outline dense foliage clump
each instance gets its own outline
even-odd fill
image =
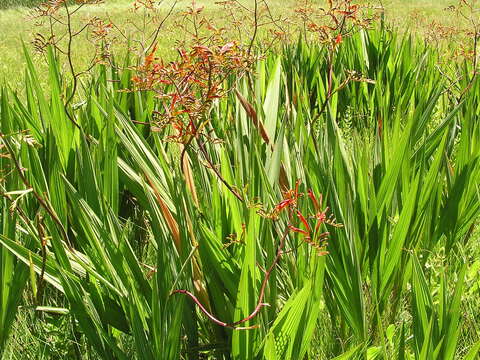
[[[176,55],[167,57],[157,47],[166,22],[174,14],[175,3],[162,12],[155,1],[136,1],[134,9],[154,30],[137,29],[138,38],[124,37],[116,22],[92,17],[77,29],[73,16],[91,1],[80,1],[74,9],[61,0],[53,0],[37,8],[37,19],[51,24],[50,33],[35,35],[34,50],[47,61],[48,73],[39,73],[27,46],[23,47],[27,66],[22,93],[3,87],[0,92],[0,335],[0,353],[7,358],[146,359],[476,359],[480,349],[478,286],[478,222],[480,210],[480,86],[476,56],[466,56],[463,62],[444,63],[438,47],[390,32],[376,8],[341,0],[301,4],[289,19],[276,16],[265,1],[255,1],[251,8],[238,1],[222,2],[224,12],[242,19],[236,23],[237,37],[214,22],[195,1],[174,19],[187,37],[177,43]],[[75,62],[75,43],[82,35],[91,40],[86,68]],[[110,49],[117,41],[126,41],[132,48],[121,62]],[[477,34],[474,30],[462,43],[476,51]],[[48,78],[49,89],[41,87],[41,77]],[[251,33],[242,41],[244,24]]]

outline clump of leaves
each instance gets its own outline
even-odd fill
[[[282,234],[278,242],[275,256],[272,262],[268,268],[264,270],[264,277],[261,285],[257,302],[255,308],[249,315],[244,318],[232,323],[225,322],[220,320],[207,310],[207,308],[192,292],[182,289],[173,290],[172,294],[183,294],[191,298],[205,316],[214,323],[220,326],[237,330],[248,330],[258,328],[259,324],[248,326],[240,326],[243,324],[255,318],[260,312],[262,308],[270,305],[264,302],[265,293],[268,282],[273,272],[279,263],[283,255],[294,249],[286,250],[286,240],[288,235],[298,233],[303,237],[303,244],[307,244],[313,248],[318,256],[323,256],[329,254],[326,250],[330,233],[321,229],[326,225],[337,227],[342,227],[342,224],[337,223],[333,213],[328,216],[329,206],[322,209],[323,197],[321,194],[318,198],[310,188],[307,192],[307,197],[312,207],[313,205],[313,212],[305,216],[301,212],[299,203],[306,194],[299,191],[300,180],[297,180],[294,189],[290,189],[283,192],[283,198],[274,208],[269,214],[259,211],[258,214],[271,220],[273,225],[275,220],[278,220],[282,213],[286,213],[288,220],[288,224]]]

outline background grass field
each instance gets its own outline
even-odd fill
[[[36,21],[32,17],[31,6],[40,1],[34,0],[2,0],[0,7],[0,51],[2,58],[0,65],[0,78],[14,86],[21,80],[25,63],[24,57],[21,50],[22,42],[29,43],[38,32],[45,32],[45,27],[35,25]],[[448,25],[458,21],[448,12],[443,9],[456,1],[452,0],[387,0],[383,2],[386,10],[386,16],[388,23],[402,31],[406,31],[422,35],[430,22],[435,21],[439,23]],[[85,7],[82,11],[85,16],[97,16],[105,19],[109,16],[121,25],[129,21],[140,21],[138,13],[132,13],[132,0],[106,0],[104,4]],[[280,13],[291,13],[297,1],[291,0],[275,0],[269,2],[273,11]],[[166,53],[174,50],[174,40],[178,35],[173,27],[170,34],[159,39],[160,49]],[[214,0],[197,1],[198,6],[204,5],[211,15],[221,15]],[[88,54],[88,44],[84,41],[80,41],[74,45],[78,54]],[[180,0],[177,11],[183,11],[191,2],[187,0]],[[33,58],[39,66],[45,63],[44,59],[38,57]],[[76,59],[80,64],[84,59],[80,57]],[[164,5],[166,10],[170,2],[166,1]],[[425,21],[421,24],[417,23],[419,18]]]
[[[83,79],[75,103],[64,105],[69,88],[68,69],[50,54],[30,58],[22,51],[22,40],[28,45],[38,28],[30,17],[30,2],[3,2],[0,12],[0,171],[10,168],[15,157],[35,190],[49,199],[49,205],[69,231],[64,236],[35,198],[13,169],[1,180],[0,225],[0,349],[11,360],[72,358],[78,360],[229,359],[327,359],[476,360],[480,346],[480,249],[478,229],[480,174],[480,83],[473,74],[470,62],[462,61],[445,63],[441,45],[426,40],[433,22],[450,26],[456,21],[446,9],[450,1],[413,1],[385,0],[387,25],[344,38],[335,57],[333,88],[342,85],[352,68],[365,78],[350,82],[333,95],[325,111],[319,110],[327,94],[328,53],[326,47],[299,41],[270,53],[255,67],[253,86],[243,79],[227,78],[224,85],[235,88],[254,108],[256,117],[233,92],[213,103],[205,125],[208,137],[204,156],[193,144],[188,150],[190,170],[179,164],[179,144],[165,140],[175,131],[167,126],[159,128],[152,115],[165,109],[152,92],[119,91],[133,88],[131,67],[127,66],[121,72],[101,65]],[[300,189],[324,194],[329,207],[343,227],[324,227],[331,232],[327,256],[317,256],[314,247],[298,232],[288,233],[288,247],[268,284],[265,302],[271,305],[245,325],[261,325],[253,331],[233,331],[212,324],[187,297],[170,292],[179,287],[203,295],[215,315],[230,322],[240,319],[254,307],[262,275],[277,251],[280,230],[296,221],[295,213],[282,213],[275,222],[267,214],[287,196],[280,187],[283,181],[293,188],[300,179]],[[107,1],[102,5],[83,8],[80,18],[109,16],[127,27],[127,21],[142,21],[131,9],[131,0]],[[159,53],[168,58],[181,34],[169,23],[161,37]],[[309,215],[301,227],[316,218],[311,212],[320,210],[304,194],[295,209]],[[249,200],[239,202],[211,170],[213,166]],[[89,42],[81,38],[75,46],[76,64],[82,65],[88,57]],[[276,13],[290,12],[295,3],[278,0],[269,2]],[[225,15],[209,0],[204,2],[207,13],[220,19]],[[43,265],[38,239],[46,240],[49,255]],[[270,144],[260,133],[257,121],[263,122]],[[82,132],[72,125],[65,110],[80,124]],[[37,296],[43,278],[44,296]],[[64,245],[72,238],[75,251]],[[178,11],[190,3],[183,0]],[[114,49],[122,55],[127,49]]]

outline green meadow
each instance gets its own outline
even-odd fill
[[[474,360],[480,358],[480,80],[475,34],[460,31],[478,21],[478,3],[473,1],[469,19],[455,17],[448,1],[387,1],[370,4],[368,16],[384,7],[368,26],[361,26],[353,2],[332,1],[342,7],[325,16],[331,27],[323,26],[321,10],[302,24],[302,2],[271,1],[267,10],[264,3],[243,2],[230,13],[213,0],[196,3],[204,9],[187,13],[191,2],[181,1],[152,42],[153,16],[167,16],[172,2],[165,1],[152,14],[147,10],[132,11],[132,1],[122,0],[86,5],[76,13],[74,5],[51,10],[51,14],[67,24],[55,30],[58,48],[47,46],[36,52],[31,40],[49,37],[49,22],[32,17],[32,1],[5,1],[0,7],[0,359],[154,360],[201,359]],[[114,33],[108,59],[86,69],[95,49],[105,49],[104,29]],[[106,20],[72,38],[68,26],[78,30],[93,18]],[[270,47],[269,35],[296,28]],[[231,25],[242,10],[250,20]],[[328,1],[313,1],[313,8],[328,8]],[[183,29],[176,20],[192,19]],[[266,27],[251,27],[263,21]]]
[[[35,19],[32,9],[42,1],[39,0],[2,0],[0,7],[0,51],[2,55],[2,60],[0,64],[0,79],[4,79],[14,87],[21,81],[26,63],[21,50],[22,43],[30,43],[35,38],[35,34],[46,32],[49,26],[40,24]],[[408,30],[422,35],[429,22],[434,21],[451,25],[455,21],[450,12],[443,10],[455,1],[447,0],[385,0],[383,3],[389,23],[402,31]],[[95,16],[108,20],[113,19],[120,24],[125,24],[131,21],[140,22],[141,15],[132,11],[132,0],[107,0],[102,4],[82,9],[83,15],[88,17]],[[301,1],[285,0],[286,1],[272,0],[267,2],[276,14],[291,13],[296,4],[301,4]],[[174,52],[177,34],[173,25],[173,29],[168,29],[167,36],[159,38],[159,44],[165,53]],[[196,1],[201,6],[205,6],[210,15],[220,15],[224,24],[228,24],[228,18],[217,11],[219,7],[214,0]],[[79,54],[88,53],[88,40],[80,39],[74,44]],[[180,0],[176,8],[179,13],[191,3],[187,0]],[[39,67],[45,64],[44,60],[40,57],[33,57]],[[164,13],[167,13],[171,1],[163,1]],[[422,18],[426,22],[418,25],[418,17]],[[124,50],[120,47],[116,51],[124,56]],[[76,25],[80,26],[81,20],[75,19]],[[86,61],[81,57],[76,60],[81,63]]]

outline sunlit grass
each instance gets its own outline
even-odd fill
[[[352,68],[370,80],[351,83],[333,96],[326,112],[318,112],[326,95],[326,48],[302,42],[267,56],[256,68],[253,88],[238,79],[227,80],[253,107],[273,146],[266,145],[251,112],[247,113],[233,92],[214,103],[206,125],[209,140],[204,146],[218,173],[205,163],[205,155],[192,146],[188,150],[191,171],[179,164],[177,144],[167,141],[169,127],[154,132],[142,123],[155,121],[151,114],[162,109],[162,103],[149,92],[133,93],[116,91],[132,87],[131,76],[99,67],[79,98],[73,114],[88,136],[74,128],[61,105],[65,86],[55,83],[61,70],[51,56],[49,61],[50,89],[37,88],[35,66],[29,66],[25,101],[5,90],[0,97],[3,137],[9,153],[0,158],[5,169],[15,158],[40,196],[50,197],[48,204],[40,207],[30,191],[17,201],[22,218],[3,217],[8,225],[0,237],[2,258],[19,266],[3,280],[25,271],[24,263],[39,275],[42,262],[37,233],[43,226],[49,234],[45,281],[61,295],[68,314],[55,315],[75,322],[85,354],[96,352],[101,360],[135,355],[140,359],[178,359],[193,351],[217,359],[237,358],[291,359],[306,356],[312,359],[355,358],[373,354],[391,359],[422,359],[421,355],[437,351],[441,360],[463,358],[470,350],[473,360],[478,352],[478,239],[475,230],[479,213],[480,151],[474,146],[480,138],[477,120],[480,100],[480,81],[474,81],[462,104],[452,100],[437,66],[438,52],[422,43],[387,32],[374,30],[345,39],[335,61],[335,87],[342,83]],[[291,214],[283,213],[274,221],[272,215],[287,196],[282,185],[324,195],[322,209],[328,206],[342,228],[323,224],[329,232],[328,252],[319,257],[311,243],[298,232],[288,233],[285,252],[269,281],[264,301],[269,304],[245,325],[261,328],[235,331],[213,324],[186,296],[171,291],[183,288],[196,294],[215,316],[229,324],[243,318],[254,309],[264,272],[277,252],[282,231],[297,220],[297,213],[310,214],[316,209],[308,195],[299,196]],[[13,173],[6,178],[7,195],[16,197],[26,184]],[[44,208],[50,206],[69,230],[63,235]],[[239,200],[219,179],[219,174],[249,201]],[[22,312],[15,328],[27,327],[26,340],[32,334]],[[55,339],[71,348],[71,336],[65,333]],[[28,128],[37,145],[17,134]],[[459,91],[469,83],[469,71],[459,82]],[[9,210],[7,198],[2,200],[4,214]],[[1,310],[18,309],[7,302]],[[67,238],[74,243],[75,252],[67,244]],[[16,340],[11,346],[23,346],[24,342]],[[201,201],[194,201],[193,188]],[[37,215],[45,212],[45,222]]]
[[[49,34],[46,26],[35,26],[36,21],[32,17],[31,9],[23,6],[12,6],[0,11],[0,51],[2,55],[0,65],[0,77],[15,87],[23,77],[23,71],[25,64],[21,49],[22,42],[30,43],[37,33]],[[428,22],[435,21],[442,24],[455,24],[455,19],[450,12],[443,10],[452,2],[448,0],[430,1],[432,0],[416,1],[387,0],[383,3],[385,7],[387,21],[395,26],[401,31],[409,31],[422,35],[428,28]],[[111,19],[122,28],[132,28],[124,24],[128,22],[133,22],[140,26],[143,20],[141,13],[132,11],[132,0],[106,0],[103,4],[85,7],[81,12],[82,16],[74,19],[74,24],[80,25],[84,18],[96,16],[106,20]],[[175,40],[182,39],[182,34],[172,27],[172,23],[167,22],[159,40],[159,47],[161,55],[172,54],[175,49]],[[214,17],[228,28],[229,19],[224,15],[214,0],[197,1],[198,6],[205,6],[205,11],[207,15]],[[292,9],[297,3],[293,0],[271,0],[268,2],[273,13],[292,16]],[[90,44],[83,38],[75,42],[74,50],[77,54],[75,58],[80,67],[85,65],[87,55],[92,52]],[[180,0],[177,7],[178,13],[191,4],[189,0]],[[122,56],[125,52],[125,45],[123,41],[121,46],[114,47],[116,54]],[[40,66],[45,64],[44,58],[36,57],[36,63]],[[166,1],[162,3],[166,13],[172,1]],[[423,21],[419,22],[420,17]]]
[[[0,87],[0,345],[12,359],[59,357],[106,360],[205,359],[392,359],[425,360],[435,353],[441,360],[476,360],[480,346],[479,224],[480,206],[480,83],[469,62],[443,62],[440,48],[425,41],[416,31],[412,37],[379,26],[342,39],[335,51],[333,89],[339,88],[323,108],[327,96],[329,63],[325,45],[297,40],[257,61],[251,84],[247,78],[226,78],[223,86],[233,90],[213,101],[202,126],[205,132],[186,146],[187,166],[179,161],[180,146],[171,139],[176,123],[160,123],[157,116],[169,106],[153,92],[121,91],[134,88],[131,63],[121,70],[99,65],[83,78],[75,102],[65,105],[70,83],[64,59],[59,64],[50,52],[32,62],[20,47],[20,37],[33,28],[18,21],[18,29],[7,28],[9,37],[0,39],[5,61]],[[387,18],[394,20],[424,12],[427,21],[445,14],[440,2],[388,2]],[[79,19],[93,16],[110,17],[129,29],[128,20],[142,20],[126,0],[84,9]],[[235,330],[211,322],[205,311],[230,325],[250,314],[263,290],[265,307],[245,324],[250,330]],[[159,53],[167,58],[183,35],[170,22],[161,34]],[[320,224],[319,232],[328,231],[328,243],[315,247],[311,230],[327,206],[337,220]],[[75,66],[84,67],[90,45],[81,38],[75,49]],[[11,8],[0,13],[0,26],[26,15],[27,9]],[[281,257],[264,289],[260,286],[274,257]],[[200,310],[184,293],[191,291],[207,309]],[[223,19],[211,0],[206,13]],[[114,50],[119,59],[128,50],[117,43]],[[312,194],[323,194],[323,204],[317,205]],[[274,11],[287,11],[278,0]],[[66,116],[71,113],[81,130]],[[41,285],[47,291],[37,297]],[[170,85],[165,93],[177,91]]]

